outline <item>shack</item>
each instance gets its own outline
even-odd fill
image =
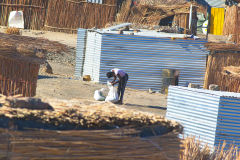
[[[184,86],[188,83],[191,83],[203,86],[207,58],[208,52],[204,46],[207,40],[201,40],[187,39],[184,34],[180,34],[162,33],[153,31],[143,30],[139,32],[129,31],[124,31],[123,34],[116,34],[119,32],[117,31],[91,30],[79,29],[78,32],[78,38],[76,64],[75,75],[78,79],[79,78],[85,75],[90,75],[92,81],[103,83],[107,83],[106,73],[113,68],[120,68],[126,71],[129,75],[128,87],[145,90],[151,89],[161,91],[163,87],[164,78],[163,75],[163,70],[168,69],[173,70],[177,70],[180,72],[178,85]]]
[[[153,28],[157,29],[158,28],[167,30],[169,32],[173,32],[178,33],[182,32],[189,33],[194,33],[195,35],[197,24],[197,9],[203,9],[196,4],[198,3],[188,2],[185,0],[175,1],[177,0],[157,1],[152,1],[136,0],[134,4],[132,4],[132,0],[126,0],[122,5],[122,6],[116,17],[116,22],[119,23],[128,22],[132,23],[138,27],[145,26],[149,28]]]
[[[208,89],[208,88],[210,84],[214,84],[219,85],[221,91],[238,92],[240,92],[239,83],[240,85],[240,80],[238,76],[238,73],[234,75],[232,71],[233,67],[239,67],[240,65],[240,50],[239,46],[234,44],[218,43],[207,43],[206,46],[210,51],[210,55],[208,57],[206,73],[205,77],[204,88]]]
[[[39,70],[40,66],[40,63],[42,63],[42,59],[38,57],[35,53],[23,51],[18,50],[14,47],[10,46],[0,46],[0,94],[7,95],[5,96],[19,95],[19,94],[23,96],[31,97],[36,95],[36,91],[38,75]]]

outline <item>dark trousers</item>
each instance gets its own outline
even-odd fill
[[[128,80],[128,74],[124,74],[126,75],[120,79],[118,86],[118,96],[120,97],[120,101],[123,101],[123,97],[125,90],[126,85]]]

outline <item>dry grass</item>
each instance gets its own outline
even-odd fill
[[[212,153],[208,145],[206,145],[202,147],[200,141],[195,139],[196,138],[186,138],[183,143],[183,146],[184,150],[183,150],[181,155],[180,156],[180,160],[240,160],[240,155],[238,149],[238,148],[233,145],[228,148],[225,142],[224,142],[222,146],[217,147]]]
[[[16,28],[9,28],[7,29],[6,29],[5,33],[10,34],[20,35],[20,29]]]

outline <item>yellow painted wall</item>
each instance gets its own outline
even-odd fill
[[[211,12],[210,27],[210,33],[216,35],[222,35],[223,32],[224,18],[225,9],[223,8],[211,8]]]

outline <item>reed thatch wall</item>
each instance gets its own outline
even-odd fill
[[[230,39],[232,41],[239,44],[240,42],[240,8],[237,6],[228,7],[230,6],[226,7],[225,18],[223,30],[223,35],[231,36]]]
[[[88,3],[84,2],[81,0],[51,0],[48,5],[47,16],[45,26],[46,29],[56,31],[71,31],[73,32],[77,30],[77,28],[94,28],[92,27],[100,28],[105,27],[106,24],[115,20],[116,11],[117,7],[116,0],[112,0],[104,1],[104,4]]]
[[[34,58],[21,55],[16,50],[12,48],[1,48],[0,51],[0,93],[7,96],[17,95],[20,94],[27,97],[31,97],[36,95],[36,91],[38,74],[40,65],[39,63],[34,62]]]
[[[210,84],[214,84],[219,85],[221,91],[222,90],[223,91],[240,92],[239,86],[240,82],[240,80],[236,78],[230,76],[226,74],[224,74],[224,68],[228,66],[240,66],[240,53],[235,51],[234,52],[228,51],[217,51],[215,54],[213,50],[212,53],[208,58],[206,73],[205,77],[204,88],[208,89],[208,88]]]
[[[0,0],[0,25],[5,26],[9,25],[8,24],[8,18],[11,11],[16,11],[14,10],[22,11],[24,12],[24,16],[25,28],[28,29],[34,29],[38,30],[43,28],[44,26],[45,19],[46,15],[46,11],[48,3],[48,0]]]

